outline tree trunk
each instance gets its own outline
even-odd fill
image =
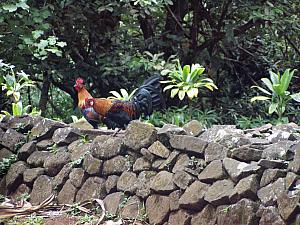
[[[41,115],[44,116],[45,116],[47,103],[49,98],[48,94],[49,92],[50,85],[50,81],[48,72],[44,72],[43,78],[43,82],[41,92],[39,104],[39,107],[41,111]]]

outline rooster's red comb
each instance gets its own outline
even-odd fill
[[[80,77],[79,76],[76,80],[76,84],[84,84],[84,80]]]

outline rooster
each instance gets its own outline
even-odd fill
[[[117,132],[118,132],[122,129],[126,128],[130,121],[137,119],[143,114],[146,116],[150,116],[154,110],[159,110],[165,108],[165,102],[162,93],[160,82],[160,76],[153,76],[144,81],[143,85],[139,87],[133,96],[129,101],[116,100],[104,98],[93,98],[89,96],[85,98],[85,108],[93,108],[95,112],[101,116],[104,124],[110,129],[119,128]]]
[[[98,125],[101,121],[101,116],[97,113],[95,111],[93,108],[94,107],[86,107],[85,100],[86,98],[91,99],[89,98],[94,98],[92,96],[87,90],[84,85],[84,80],[81,78],[77,78],[74,87],[77,92],[78,98],[78,107],[80,108],[83,115],[88,122],[92,125],[94,129],[98,128]]]

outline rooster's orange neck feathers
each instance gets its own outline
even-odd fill
[[[85,99],[88,98],[93,98],[89,92],[87,91],[85,87],[84,87],[79,90],[78,91],[78,106],[79,108],[83,108],[85,104]]]

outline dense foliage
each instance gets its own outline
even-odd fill
[[[177,59],[184,65],[201,64],[205,69],[205,76],[213,81],[219,90],[212,91],[199,89],[198,97],[188,107],[196,107],[201,113],[212,112],[217,115],[218,123],[238,123],[241,118],[252,120],[259,119],[272,119],[267,110],[268,105],[264,103],[250,104],[250,98],[258,95],[250,86],[261,86],[260,79],[267,76],[269,70],[282,72],[287,68],[300,69],[300,0],[256,1],[247,1],[224,0],[220,1],[180,0],[58,0],[43,1],[23,0],[0,1],[0,58],[5,63],[16,66],[16,71],[24,71],[35,83],[35,87],[23,88],[23,102],[39,109],[43,116],[71,121],[71,115],[78,115],[74,109],[76,97],[73,87],[75,78],[79,76],[83,77],[94,96],[108,97],[111,91],[118,91],[123,88],[131,92],[148,76],[158,74],[167,69],[174,70]],[[11,99],[6,97],[6,90],[0,90],[0,108],[11,112]],[[299,121],[297,113],[298,105],[294,103],[285,110],[290,120]],[[181,107],[189,102],[186,97],[182,102],[176,98],[168,100],[168,105]],[[299,92],[299,79],[296,72],[290,88],[291,93]],[[186,108],[188,115],[194,110]]]

